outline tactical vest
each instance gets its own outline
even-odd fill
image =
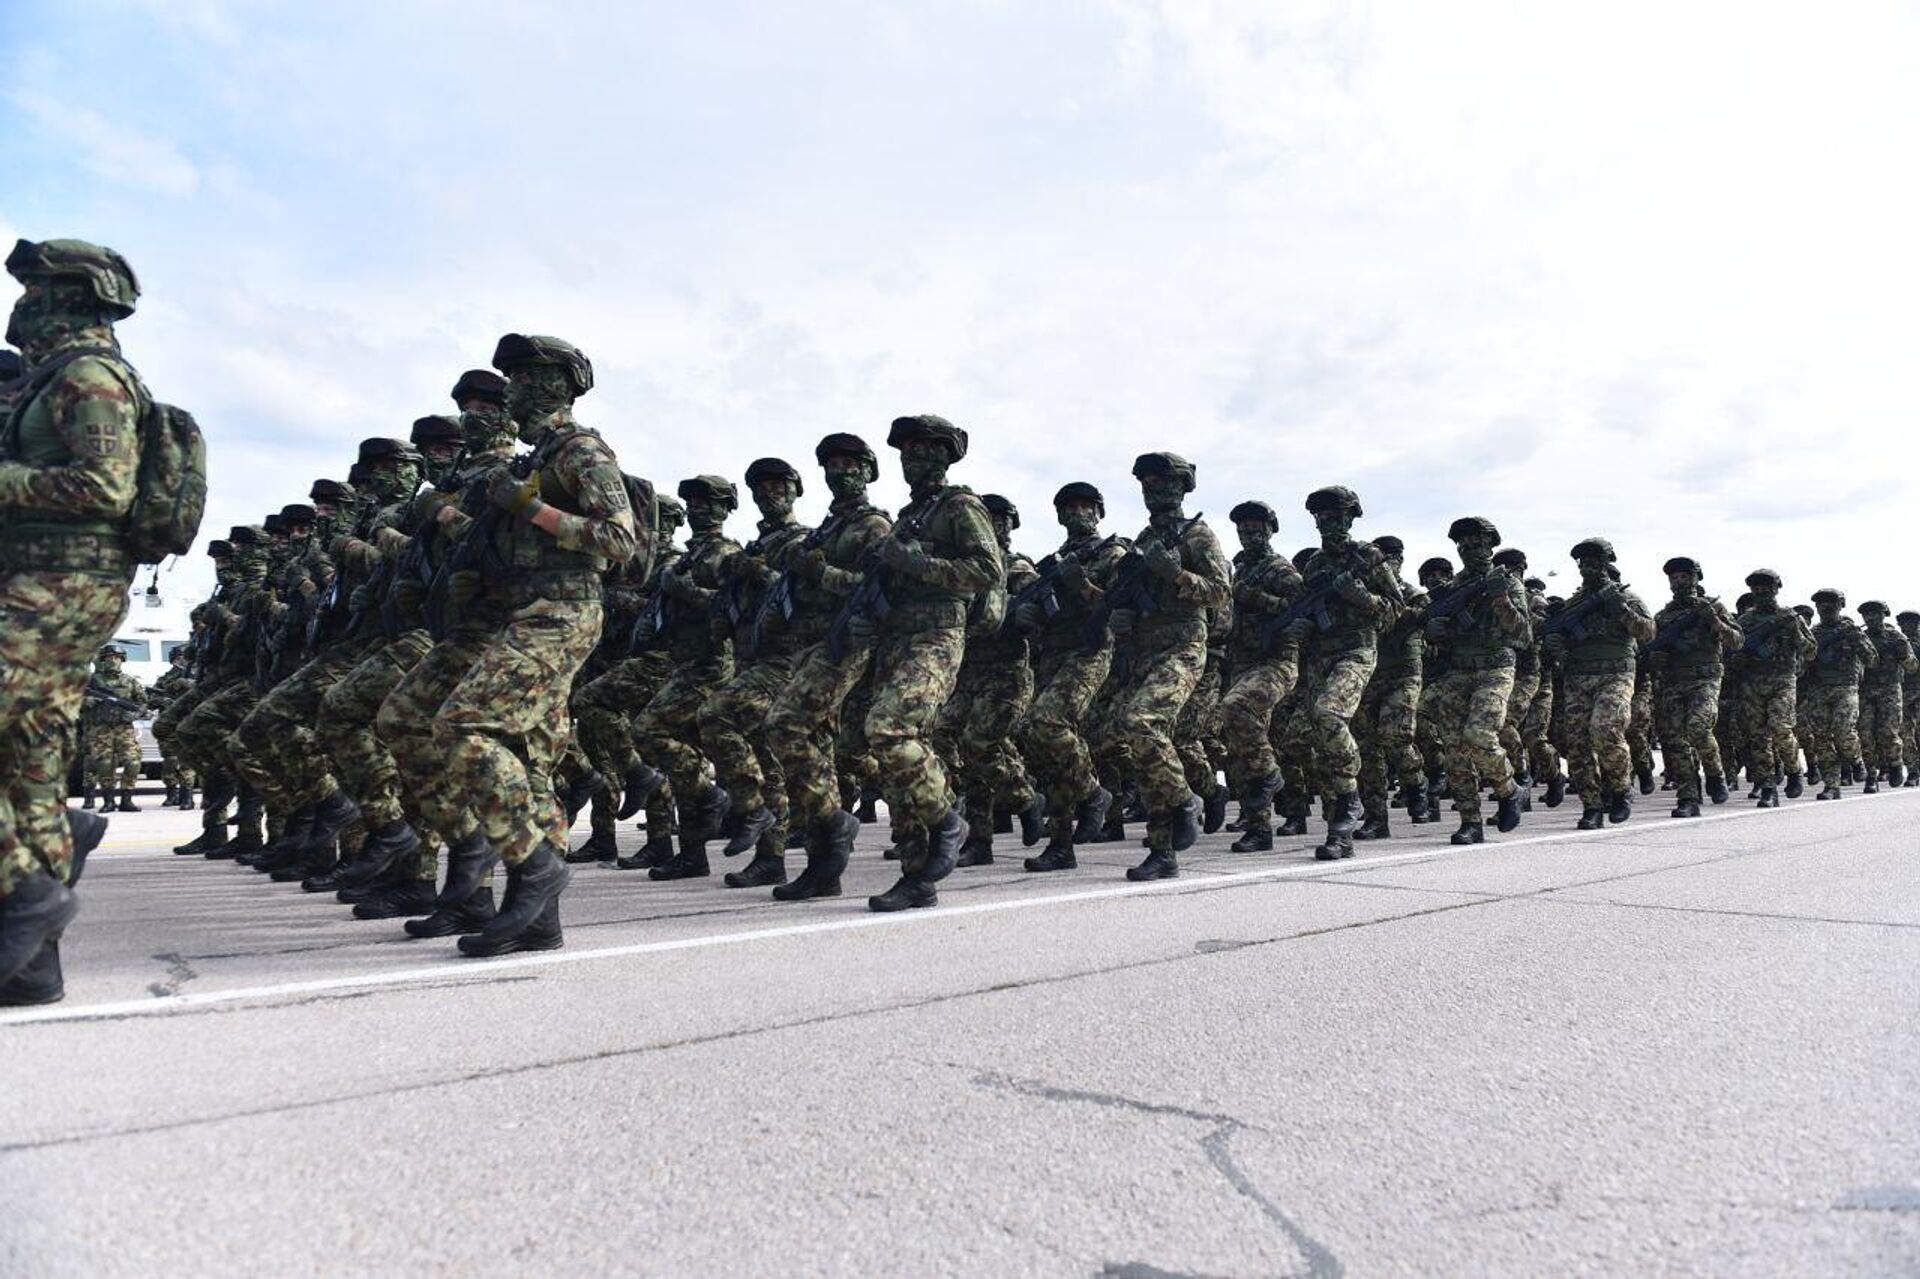
[[[562,548],[552,537],[525,520],[502,519],[494,530],[494,544],[505,571],[503,580],[490,585],[490,593],[501,595],[516,606],[540,598],[556,600],[598,600],[602,593],[601,576],[610,566],[608,559],[592,552]],[[547,433],[526,460],[537,480],[540,501],[564,513],[584,517],[575,495],[551,472],[550,463],[564,445],[582,435],[599,439],[597,432],[569,423]]]
[[[132,571],[133,559],[125,544],[125,520],[63,514],[44,510],[0,513],[0,570],[88,574],[122,578]],[[150,401],[143,384],[118,354],[103,348],[57,354],[17,386],[18,396],[0,429],[0,461],[17,461],[39,471],[65,466],[76,460],[55,423],[47,391],[60,370],[83,355],[99,359],[133,394],[136,423]]]
[[[1590,674],[1609,672],[1632,672],[1638,660],[1638,642],[1626,628],[1623,619],[1604,605],[1585,619],[1585,636],[1578,640],[1570,640],[1567,646],[1565,668],[1568,672]],[[1583,588],[1567,600],[1567,608],[1572,609],[1590,594]]]

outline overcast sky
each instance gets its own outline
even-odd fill
[[[1015,544],[1037,555],[1058,541],[1048,498],[1070,478],[1100,484],[1115,528],[1143,522],[1131,457],[1165,447],[1198,462],[1197,501],[1223,535],[1230,506],[1256,496],[1280,510],[1284,550],[1312,541],[1305,492],[1338,481],[1363,496],[1365,535],[1396,532],[1417,558],[1442,551],[1452,517],[1483,513],[1564,583],[1571,543],[1596,532],[1616,541],[1628,582],[1658,599],[1667,555],[1694,554],[1727,599],[1752,566],[1777,567],[1797,600],[1820,584],[1920,605],[1915,569],[1920,237],[1920,19],[1911,5],[1072,3],[504,3],[416,0],[299,5],[191,0],[15,0],[0,6],[0,112],[7,140],[0,234],[99,239],[130,257],[146,293],[121,338],[158,395],[193,409],[208,431],[214,468],[210,536],[343,474],[359,438],[404,432],[509,330],[560,334],[589,352],[600,380],[578,414],[659,485],[781,454],[809,475],[803,516],[825,507],[810,448],[825,431],[854,430],[879,446],[895,414],[939,411],[973,435],[955,480],[1013,497],[1028,520]],[[904,499],[890,453],[880,501]]]

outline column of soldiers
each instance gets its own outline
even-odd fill
[[[174,804],[201,790],[202,833],[175,851],[248,866],[479,957],[562,945],[560,899],[578,865],[644,870],[661,882],[712,875],[709,846],[745,860],[724,881],[788,902],[837,896],[871,796],[885,799],[898,882],[867,901],[875,912],[928,908],[955,867],[993,864],[996,834],[1018,832],[1034,874],[1075,869],[1078,848],[1144,831],[1136,882],[1178,876],[1181,855],[1239,804],[1235,853],[1262,853],[1321,819],[1315,858],[1350,858],[1356,841],[1392,838],[1392,809],[1425,824],[1451,799],[1460,845],[1517,829],[1541,784],[1548,807],[1578,795],[1583,830],[1628,821],[1662,751],[1679,818],[1726,801],[1741,769],[1763,807],[1802,793],[1809,769],[1823,797],[1913,782],[1917,616],[1868,601],[1854,625],[1837,590],[1815,592],[1812,623],[1780,603],[1778,575],[1758,569],[1735,611],[1704,593],[1700,565],[1682,556],[1664,566],[1673,597],[1656,614],[1622,580],[1609,542],[1588,537],[1570,550],[1580,587],[1558,600],[1488,518],[1464,516],[1448,528],[1460,562],[1430,559],[1407,584],[1400,538],[1360,536],[1361,499],[1341,485],[1307,495],[1317,541],[1289,558],[1274,548],[1281,515],[1253,499],[1229,511],[1238,549],[1231,562],[1193,500],[1198,467],[1171,451],[1141,454],[1133,468],[1147,522],[1133,538],[1105,532],[1106,495],[1080,480],[1054,494],[1061,544],[1036,564],[1012,548],[1022,518],[1010,501],[954,482],[968,433],[932,413],[894,419],[886,436],[911,495],[895,517],[868,500],[880,458],[857,434],[828,434],[813,455],[832,502],[817,528],[795,518],[808,478],[785,458],[757,458],[741,477],[759,520],[745,545],[724,532],[743,494],[727,476],[695,474],[661,496],[573,414],[595,379],[586,355],[554,337],[510,334],[450,392],[457,414],[419,417],[406,437],[363,440],[347,474],[208,545],[217,583],[156,699]],[[31,633],[36,652],[6,668],[5,763],[16,777],[0,813],[0,1000],[57,997],[59,931],[71,916],[72,839],[49,783],[60,763],[23,724],[117,736],[112,701],[137,704],[100,655],[102,693],[88,710],[64,681],[119,623],[126,588],[108,536],[86,527],[100,570],[9,552],[7,660]],[[27,536],[14,511],[82,488],[31,483],[40,470],[115,469],[109,369],[49,406],[45,389],[8,419],[63,443],[0,462],[1,550]],[[114,313],[87,285],[60,295],[94,320]],[[647,839],[623,858],[614,824],[639,814]],[[591,837],[569,851],[568,830],[589,805]],[[37,575],[84,576],[71,601]]]

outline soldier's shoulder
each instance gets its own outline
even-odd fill
[[[43,386],[43,392],[64,401],[84,399],[118,401],[136,407],[145,390],[132,366],[116,353],[105,351],[89,351],[66,361],[50,375]]]

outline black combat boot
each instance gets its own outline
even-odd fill
[[[723,854],[729,858],[755,849],[762,838],[778,824],[778,817],[764,804],[751,812],[735,816],[729,841],[723,848]]]
[[[1202,827],[1203,833],[1212,834],[1218,832],[1224,825],[1229,804],[1230,794],[1225,786],[1216,782],[1215,789],[1203,799]]]
[[[1450,842],[1455,845],[1482,844],[1485,838],[1484,824],[1481,819],[1462,814],[1460,828],[1450,836]]]
[[[1804,792],[1804,775],[1799,772],[1790,772],[1787,777],[1785,791],[1786,797],[1790,799],[1798,799]]]
[[[1363,800],[1363,820],[1353,834],[1356,842],[1386,839],[1391,837],[1388,809],[1380,809],[1367,811]]]
[[[788,832],[785,839],[785,850],[790,851],[804,850],[806,846],[806,835],[804,830],[794,829]]]
[[[1653,793],[1655,789],[1655,782],[1651,767],[1647,766],[1636,770],[1636,778],[1641,794],[1646,795]]]
[[[1125,875],[1129,881],[1142,882],[1179,877],[1179,870],[1176,853],[1171,849],[1151,848],[1145,859],[1137,865],[1128,869]]]
[[[1077,868],[1077,860],[1071,835],[1055,834],[1039,855],[1026,858],[1023,863],[1026,871],[1042,873]]]
[[[204,827],[200,836],[179,846],[174,847],[173,854],[180,856],[208,856],[217,851],[227,843],[227,834],[224,825]]]
[[[413,879],[391,886],[368,900],[353,906],[353,917],[362,920],[377,920],[408,917],[424,917],[435,913],[437,908],[434,884],[429,880]]]
[[[912,876],[902,876],[891,888],[868,899],[869,910],[879,913],[888,913],[909,909],[933,907],[938,903],[937,891],[934,885]]]
[[[141,811],[139,807],[134,800],[134,790],[129,788],[121,791],[119,800],[115,810],[124,813],[133,813]]]
[[[956,865],[960,867],[967,867],[994,864],[993,842],[991,834],[980,834],[975,830],[970,830],[970,834],[959,852]]]
[[[1315,849],[1316,860],[1334,860],[1351,857],[1353,853],[1353,836],[1359,824],[1361,807],[1357,791],[1341,793],[1334,798],[1328,817],[1328,831],[1325,841]]]
[[[49,940],[57,937],[72,920],[78,909],[77,899],[69,887],[38,868],[17,879],[10,894],[0,900],[0,986],[9,982],[29,966]]]
[[[1030,803],[1017,814],[1023,847],[1031,847],[1040,842],[1046,835],[1045,811],[1046,807],[1044,797],[1036,793]]]
[[[98,792],[96,787],[89,782],[83,789],[83,800],[81,810],[94,810]]]
[[[1838,784],[1829,779],[1816,795],[1816,799],[1821,801],[1842,799],[1842,792]]]
[[[330,843],[319,845],[310,845],[269,870],[269,879],[279,883],[302,882],[323,877],[336,866],[335,844]]]
[[[279,864],[289,854],[303,850],[312,827],[314,810],[310,805],[293,810],[288,816],[281,834],[267,843],[259,856],[271,866]]]
[[[1604,826],[1606,814],[1604,809],[1599,807],[1583,807],[1582,815],[1577,824],[1577,829],[1585,831],[1598,830]]]
[[[1613,825],[1623,824],[1632,817],[1632,797],[1629,791],[1623,790],[1611,796],[1603,796],[1603,802],[1607,807],[1607,818]]]
[[[470,835],[449,846],[446,859],[447,867],[445,883],[436,901],[436,905],[452,907],[468,900],[479,888],[487,873],[499,859],[499,854],[482,830],[476,827]]]
[[[870,787],[862,787],[855,815],[858,821],[864,825],[878,824],[877,810],[878,792]]]
[[[1865,778],[1862,794],[1878,794],[1879,788],[1878,770],[1874,768],[1864,768],[1857,774]]]
[[[840,877],[849,862],[861,824],[858,818],[841,808],[810,824],[807,830],[807,866],[794,881],[774,888],[772,895],[778,901],[797,901],[820,897],[838,897],[841,892]]]
[[[571,865],[614,862],[619,857],[614,833],[605,831],[594,832],[579,848],[566,854],[565,861]]]
[[[1907,783],[1906,772],[1903,764],[1895,763],[1887,771],[1887,785],[1889,790],[1901,788]]]
[[[706,839],[690,836],[683,827],[677,853],[665,863],[648,869],[649,878],[656,881],[670,881],[711,876],[711,869],[706,846]]]
[[[405,819],[395,819],[369,832],[358,853],[339,873],[338,880],[341,887],[357,887],[375,882],[393,867],[418,854],[420,847],[419,835]],[[484,872],[483,868],[475,878],[475,885]]]
[[[1705,782],[1705,793],[1708,799],[1715,805],[1725,804],[1730,799],[1730,792],[1725,778],[1707,775]]]
[[[1271,808],[1267,807],[1259,808],[1249,807],[1245,809],[1246,821],[1244,832],[1229,846],[1231,851],[1241,853],[1264,852],[1271,851],[1274,846]]]
[[[478,933],[461,937],[457,944],[461,953],[470,957],[490,957],[515,951],[558,949],[563,943],[557,903],[571,875],[555,845],[544,841],[525,861],[508,868],[508,887],[498,912]]]
[[[682,801],[680,815],[680,831],[683,843],[690,838],[697,840],[704,848],[705,843],[721,835],[731,809],[730,795],[723,787],[708,783],[689,803]]]
[[[1842,763],[1840,785],[1852,785],[1858,780],[1853,762]]]
[[[926,858],[917,879],[929,888],[949,875],[957,863],[960,851],[969,837],[970,828],[957,808],[950,807],[939,823],[926,829]]]
[[[1104,788],[1097,785],[1093,794],[1076,806],[1076,822],[1072,837],[1073,843],[1077,845],[1102,841],[1109,814],[1113,804],[1113,795]]]
[[[568,826],[572,826],[578,815],[596,795],[606,787],[606,780],[597,772],[589,770],[574,779],[559,796],[565,812]]]
[[[653,834],[649,831],[649,837],[640,849],[633,855],[619,857],[615,863],[618,868],[624,870],[652,869],[667,864],[673,858],[673,844],[671,836],[665,833]]]
[[[342,886],[335,891],[335,899],[342,904],[355,905],[374,900],[391,888],[405,882],[401,869],[395,866],[368,883]]]
[[[723,878],[724,885],[731,888],[744,888],[781,885],[788,881],[784,853],[779,850],[769,852],[763,849],[758,852],[741,871],[727,873]]]
[[[1669,815],[1673,818],[1696,818],[1701,816],[1701,810],[1698,800],[1689,798],[1682,798]]]
[[[1187,801],[1164,815],[1169,828],[1173,852],[1182,852],[1192,847],[1201,834],[1204,809],[1203,801],[1196,795],[1190,795]]]
[[[992,834],[1012,834],[1012,813],[1005,809],[995,807],[991,812],[990,819],[987,824]],[[980,823],[969,817],[969,825],[977,827]]]
[[[642,810],[665,779],[664,774],[643,763],[637,762],[633,767],[624,774],[622,782],[622,800],[616,814],[619,820],[629,819]]]
[[[482,887],[468,901],[455,908],[436,908],[433,913],[422,918],[410,918],[402,925],[406,935],[416,939],[425,939],[478,933],[495,915],[494,897],[491,887]]]
[[[0,984],[0,1007],[42,1006],[58,1002],[64,997],[63,976],[60,959],[60,942],[57,936],[44,941],[40,949],[12,979]]]
[[[84,870],[88,857],[100,844],[110,823],[108,818],[95,814],[86,814],[78,810],[67,810],[66,817],[72,850],[66,880],[69,887],[77,884]]]
[[[1549,808],[1557,808],[1563,801],[1567,793],[1568,779],[1565,774],[1557,772],[1547,779],[1543,802]]]
[[[1756,804],[1756,808],[1778,808],[1780,804],[1780,796],[1776,787],[1770,782],[1762,784],[1759,788],[1760,794]],[[1823,794],[1820,798],[1826,798]]]
[[[1131,821],[1146,821],[1149,817],[1136,781],[1129,780],[1124,785],[1120,802],[1118,806],[1124,820]]]
[[[1516,787],[1509,795],[1498,799],[1498,807],[1496,817],[1496,829],[1502,833],[1509,833],[1520,825],[1523,811],[1522,802],[1526,793]]]
[[[229,846],[229,851],[235,860],[243,865],[258,866],[258,858],[266,846],[264,831],[264,806],[260,796],[252,787],[243,785],[239,789],[238,809],[232,823],[237,830]]]
[[[179,791],[179,808],[184,811],[193,811],[196,805],[192,786],[182,784]]]
[[[1434,818],[1434,808],[1424,781],[1420,780],[1402,786],[1402,793],[1406,798],[1406,807],[1410,822],[1417,824],[1426,824]]]

